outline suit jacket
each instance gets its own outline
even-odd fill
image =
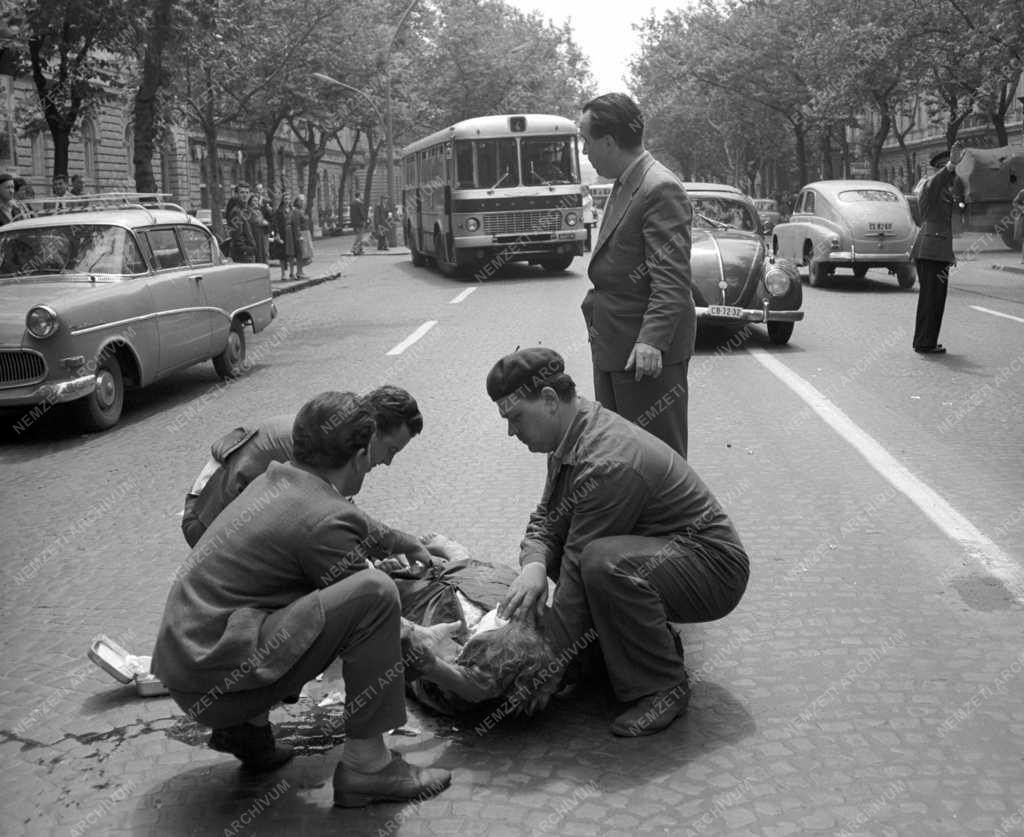
[[[912,258],[930,260],[952,264],[956,261],[953,249],[952,216],[955,203],[953,188],[956,181],[956,173],[944,167],[925,182],[919,200],[920,227],[912,251]]]
[[[622,371],[635,342],[644,342],[662,350],[664,364],[677,363],[692,357],[696,328],[690,264],[692,210],[682,183],[646,151],[618,188],[614,204],[607,206],[591,256],[588,274],[594,285],[581,305],[589,333],[595,368],[601,371]]]
[[[317,591],[369,567],[366,545],[372,540],[367,516],[322,478],[291,463],[272,463],[214,522],[194,548],[178,574],[169,594],[152,657],[152,671],[168,687],[178,691],[219,693],[263,687],[280,679],[304,654],[324,628],[324,614]]]

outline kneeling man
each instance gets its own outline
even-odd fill
[[[533,452],[548,454],[548,474],[541,501],[530,519],[520,550],[520,574],[503,602],[500,614],[517,619],[542,619],[546,636],[561,660],[587,644],[594,631],[617,699],[634,704],[610,725],[613,735],[638,736],[658,733],[686,710],[690,696],[681,647],[667,622],[700,622],[722,618],[737,605],[747,585],[749,562],[737,532],[712,494],[682,456],[656,437],[612,411],[578,396],[559,353],[535,346],[499,359],[487,376],[487,389],[509,431]],[[548,575],[557,582],[551,609],[545,609]]]
[[[394,582],[367,562],[377,536],[364,513],[347,498],[358,493],[371,464],[369,446],[376,427],[371,403],[350,393],[328,392],[315,397],[299,410],[293,425],[293,462],[274,462],[214,519],[179,573],[169,595],[153,654],[152,671],[168,688],[174,700],[194,721],[213,728],[210,747],[233,754],[253,770],[273,769],[291,758],[291,750],[275,743],[267,718],[271,706],[298,695],[304,684],[341,657],[348,694],[356,698],[346,704],[346,737],[342,758],[334,774],[335,805],[354,807],[376,801],[421,798],[443,790],[451,782],[449,771],[414,767],[386,748],[382,733],[406,723],[399,598]]]

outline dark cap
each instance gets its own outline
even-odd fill
[[[14,175],[6,172],[2,172],[4,173],[0,173],[0,184],[8,181],[14,181],[15,179]]]
[[[950,154],[949,150],[944,150],[935,154],[930,160],[930,165],[934,168],[939,168],[945,166],[950,159]]]
[[[527,398],[537,394],[550,379],[564,374],[565,366],[563,358],[555,350],[538,346],[519,350],[505,356],[494,365],[488,374],[486,384],[489,397],[496,402],[511,398],[516,399]]]

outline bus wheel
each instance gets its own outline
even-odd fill
[[[549,272],[562,272],[568,269],[575,257],[572,253],[569,254],[542,260],[539,262],[543,269]]]
[[[424,267],[427,263],[427,257],[417,249],[416,238],[413,234],[411,229],[406,228],[406,239],[410,251],[412,264],[416,267]]]
[[[435,254],[434,259],[437,267],[441,273],[448,277],[454,277],[456,274],[456,264],[448,261],[446,257],[443,237],[439,230],[434,232],[434,248]]]

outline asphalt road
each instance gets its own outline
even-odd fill
[[[1024,275],[992,271],[981,258],[956,268],[942,332],[946,356],[918,356],[910,350],[916,295],[880,271],[804,290],[806,316],[787,347],[772,347],[760,327],[703,336],[690,368],[691,461],[730,512],[751,556],[752,581],[740,608],[719,623],[686,627],[687,660],[698,682],[688,716],[654,740],[624,743],[606,735],[609,710],[598,696],[484,737],[412,713],[417,735],[395,740],[416,762],[439,760],[456,771],[452,789],[431,802],[359,813],[330,810],[329,773],[335,759],[308,706],[275,717],[303,755],[271,781],[241,780],[229,760],[205,749],[168,699],[139,700],[84,660],[90,637],[102,632],[148,654],[172,574],[187,554],[179,529],[181,499],[216,436],[235,425],[293,410],[323,388],[365,391],[385,381],[404,386],[420,399],[426,429],[389,467],[370,474],[359,500],[372,513],[409,531],[444,531],[483,559],[514,563],[523,526],[542,486],[544,462],[508,436],[482,385],[492,361],[516,347],[540,343],[560,349],[584,396],[593,392],[579,302],[588,286],[582,258],[559,277],[513,265],[485,284],[455,282],[397,256],[342,260],[342,278],[278,298],[279,319],[248,347],[257,364],[248,377],[226,386],[204,364],[132,397],[120,426],[102,435],[82,436],[56,411],[23,434],[0,428],[1,608],[8,665],[2,677],[0,811],[4,832],[147,833],[250,833],[692,834],[992,834],[1024,827],[1024,725],[1021,617],[1024,612]],[[387,354],[429,322],[429,330],[399,354]]]

